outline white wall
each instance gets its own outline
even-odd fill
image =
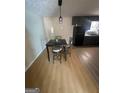
[[[63,23],[61,24],[59,24],[58,17],[44,17],[44,21],[45,31],[47,36],[47,40],[49,40],[51,36],[51,27],[55,28],[54,29],[54,35],[59,35],[66,39],[68,43],[69,36],[70,37],[72,37],[73,31],[72,21],[72,17],[63,17]]]
[[[43,22],[42,17],[41,17],[37,15],[31,11],[26,9],[26,15],[25,13],[26,18],[25,22],[26,26],[25,39],[25,62],[26,60],[25,65],[25,66],[27,70],[30,66],[39,55],[43,50],[45,47],[45,43],[46,43],[45,39],[44,26]]]
[[[50,39],[51,39],[51,27],[55,28],[54,29],[54,33],[55,31],[54,35],[59,35],[66,39],[68,42],[69,37],[72,36],[73,29],[72,22],[72,17],[64,17],[63,24],[59,24],[58,17],[42,17],[37,15],[32,11],[26,9],[26,16],[25,14],[26,18],[25,23],[26,23],[25,38],[25,62],[26,60],[25,64],[26,70],[29,68],[34,61],[44,49],[45,47],[46,42]]]
[[[99,0],[63,0],[62,3],[62,16],[76,16],[91,15],[99,15]],[[33,10],[38,14],[42,16],[59,16],[59,13],[58,0],[25,0],[26,2],[25,1],[26,6]]]

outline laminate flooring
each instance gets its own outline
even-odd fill
[[[68,55],[67,57],[67,61],[65,61],[63,57],[62,62],[60,65],[60,61],[56,60],[53,65],[53,62],[48,62],[46,48],[44,51],[37,59],[30,68],[26,71],[25,76],[25,87],[28,88],[39,88],[41,91],[41,93],[99,93],[99,87],[98,83],[99,73],[99,64],[98,60],[99,56],[98,52],[99,48],[97,47],[86,48],[80,47],[82,48],[77,48],[73,47],[71,51],[71,56]],[[51,57],[52,59],[52,56]]]

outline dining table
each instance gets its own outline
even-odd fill
[[[64,54],[65,62],[67,60],[67,56],[65,50],[66,52],[66,47],[67,43],[65,39],[56,39],[58,40],[54,39],[49,40],[46,44],[47,51],[48,59],[49,63],[50,62],[50,58],[49,47],[58,46],[58,45],[63,46]]]

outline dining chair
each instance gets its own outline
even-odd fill
[[[65,49],[67,50],[65,51],[67,55],[68,53],[71,57],[71,53],[72,43],[72,37],[69,37],[69,41],[68,44],[67,44]]]
[[[59,59],[61,64],[61,60],[63,47],[59,45],[60,46],[57,45],[52,47],[53,59],[53,64],[55,59]]]

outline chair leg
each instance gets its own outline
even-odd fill
[[[61,53],[60,55],[60,65],[61,63]]]
[[[61,63],[62,56],[61,53],[62,52],[53,54],[53,65],[54,63],[55,58],[56,59],[60,60],[60,65]]]
[[[69,54],[71,58],[71,50],[69,50]]]
[[[53,56],[53,65],[54,63],[54,54]]]

